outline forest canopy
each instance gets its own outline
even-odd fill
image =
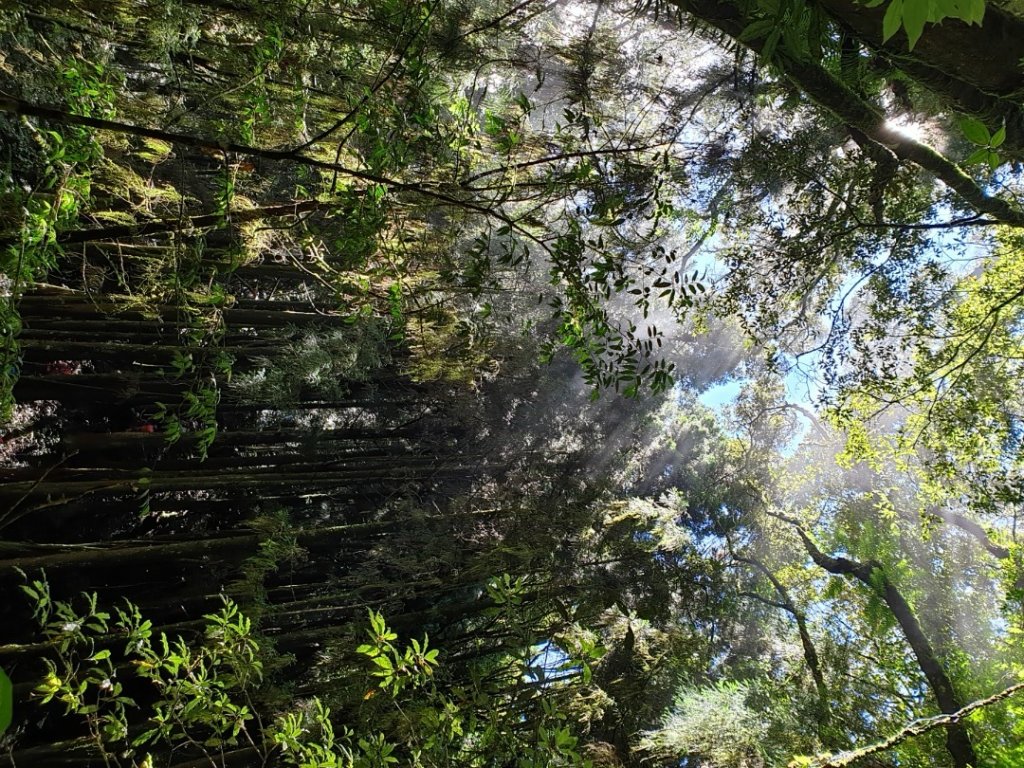
[[[0,15],[0,766],[166,768],[605,767],[998,767],[1024,764],[1024,552],[1016,532],[1024,498],[1024,325],[1024,10],[1013,0],[91,0],[40,4],[11,0]]]

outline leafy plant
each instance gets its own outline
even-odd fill
[[[388,627],[382,615],[370,609],[369,614],[370,628],[367,632],[371,640],[370,644],[361,644],[356,651],[366,656],[378,668],[373,671],[374,676],[380,678],[378,687],[390,691],[392,695],[397,695],[407,684],[416,687],[422,685],[432,676],[438,663],[438,650],[429,648],[428,636],[424,635],[422,642],[412,638],[409,645],[403,651],[391,643],[399,637]]]
[[[44,573],[20,588],[33,602],[33,614],[56,657],[43,659],[47,671],[33,692],[41,706],[53,701],[63,703],[65,714],[83,717],[96,750],[106,759],[115,751],[131,753],[137,747],[162,743],[173,749],[187,745],[217,749],[236,744],[255,715],[248,696],[262,682],[262,663],[251,623],[230,599],[224,598],[222,610],[204,616],[206,627],[202,644],[190,645],[183,638],[154,633],[153,625],[129,600],[111,612],[99,609],[96,593],[82,593],[76,602],[53,599]],[[129,668],[132,676],[151,683],[158,695],[146,709],[124,693],[122,677]],[[133,725],[144,711],[149,727],[140,732]],[[123,650],[117,651],[118,640]]]
[[[883,41],[887,41],[902,27],[906,33],[908,41],[908,48],[912,50],[923,32],[926,23],[938,23],[948,18],[959,19],[968,24],[981,24],[984,18],[985,6],[984,0],[891,0],[883,19]],[[881,5],[884,0],[872,0],[866,4],[872,8]]]
[[[1001,158],[996,151],[1004,143],[1006,136],[1006,125],[1000,127],[993,135],[981,121],[965,116],[960,122],[961,129],[965,137],[978,148],[968,156],[964,162],[968,165],[974,165],[980,163],[985,163],[994,171],[1001,163]]]
[[[44,573],[22,586],[53,656],[44,660],[46,672],[34,691],[38,704],[63,703],[65,715],[84,719],[92,745],[105,762],[132,757],[137,765],[147,765],[157,753],[191,753],[220,767],[224,749],[249,749],[264,763],[272,758],[295,768],[386,768],[407,754],[415,765],[475,764],[473,755],[516,756],[520,766],[587,766],[578,749],[579,740],[556,703],[541,698],[537,720],[524,730],[503,721],[498,691],[487,692],[480,679],[473,694],[463,688],[444,690],[437,685],[439,653],[425,636],[402,647],[381,613],[369,610],[368,642],[357,647],[357,653],[369,661],[376,687],[363,698],[374,706],[393,707],[402,719],[396,739],[387,719],[376,717],[361,724],[338,726],[329,709],[318,697],[292,702],[285,711],[264,720],[253,701],[263,682],[262,651],[251,622],[234,602],[224,597],[221,610],[203,616],[205,630],[196,642],[157,631],[136,605],[127,601],[110,612],[101,609],[95,594],[82,593],[77,601],[54,600]],[[153,693],[144,704],[123,694],[128,680],[148,682]],[[514,578],[504,577],[493,581],[495,591],[509,597],[521,587]]]
[[[209,448],[216,439],[218,428],[216,411],[220,398],[220,391],[216,384],[199,384],[196,388],[185,392],[179,406],[173,409],[162,403],[156,403],[156,408],[152,415],[153,421],[160,425],[168,445],[173,445],[189,433],[195,436],[195,451],[202,461],[206,458]],[[191,361],[184,362],[191,366]]]

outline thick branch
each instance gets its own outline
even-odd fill
[[[987,195],[975,181],[955,164],[929,146],[901,134],[887,127],[884,114],[816,62],[797,59],[779,48],[774,60],[785,76],[814,101],[837,117],[842,123],[860,130],[865,136],[889,149],[901,159],[911,162],[935,176],[975,210],[997,219],[1005,225],[1024,226],[1024,213],[1004,200]],[[739,42],[744,29],[752,19],[744,15],[738,7],[727,0],[673,0],[674,4],[723,32]],[[766,42],[762,39],[741,41],[743,45],[759,53]]]
[[[1007,548],[992,541],[985,529],[978,523],[963,515],[950,510],[942,509],[934,513],[942,520],[955,526],[973,537],[992,555],[998,559],[1006,559],[1010,557],[1010,550]]]
[[[888,127],[884,115],[817,64],[799,62],[789,59],[782,65],[787,76],[811,98],[845,122],[859,129],[870,139],[888,148],[902,160],[911,162],[934,175],[977,212],[984,213],[1010,226],[1024,226],[1024,214],[1004,200],[987,195],[977,183],[954,163],[931,147]]]
[[[885,5],[871,8],[856,0],[819,0],[821,7],[869,48],[880,52],[901,69],[933,92],[955,110],[976,116],[994,129],[1005,122],[1007,133],[1002,150],[1018,155],[1024,150],[1024,111],[1021,107],[1020,93],[1024,86],[1024,77],[1017,63],[1024,57],[1024,22],[993,3],[987,3],[983,24],[976,26],[948,18],[940,24],[928,24],[913,51],[908,51],[906,37],[899,33],[883,44],[882,35]]]

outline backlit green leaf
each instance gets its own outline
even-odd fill
[[[764,37],[774,29],[776,22],[772,19],[760,19],[748,25],[740,34],[740,41],[749,42]]]
[[[903,13],[903,4],[902,0],[892,0],[886,11],[883,20],[883,42],[889,40],[899,29]]]
[[[930,4],[929,0],[906,0],[903,4],[903,25],[907,33],[909,48],[912,50],[923,32],[924,26],[929,17]]]
[[[973,143],[982,146],[988,146],[992,138],[989,131],[985,125],[978,120],[970,117],[965,117],[960,120],[960,127],[963,133],[968,140]]]
[[[966,158],[965,165],[973,165],[982,162],[986,162],[988,157],[989,151],[987,147],[982,147],[974,152]]]

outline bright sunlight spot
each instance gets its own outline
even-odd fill
[[[896,119],[886,120],[885,125],[886,128],[895,132],[906,138],[916,141],[922,141],[926,138],[927,130],[926,126],[922,123],[913,121],[906,117],[901,117]]]

